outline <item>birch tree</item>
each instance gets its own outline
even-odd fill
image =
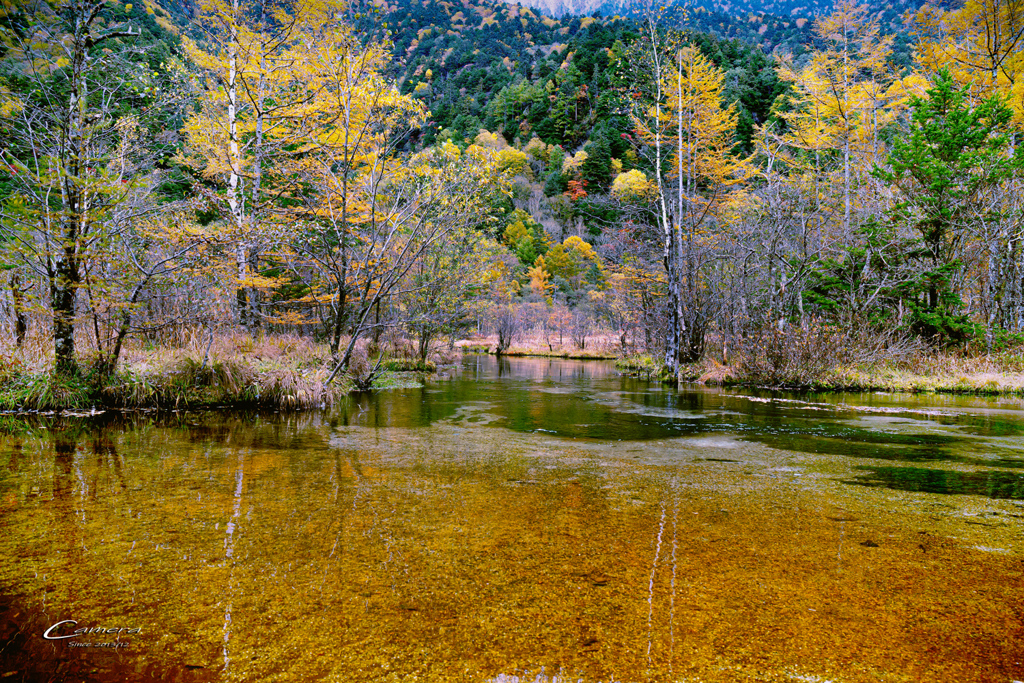
[[[652,19],[645,26],[651,82],[647,95],[651,98],[632,118],[640,140],[649,153],[654,175],[656,221],[660,229],[668,293],[669,322],[664,364],[675,375],[681,364],[695,362],[703,354],[707,330],[713,319],[716,306],[710,279],[714,256],[715,228],[720,224],[729,206],[740,198],[733,190],[750,174],[747,162],[732,155],[737,118],[734,110],[722,103],[723,74],[691,45],[666,44]]]
[[[199,188],[223,215],[224,238],[230,243],[235,265],[235,296],[237,321],[248,329],[258,328],[266,315],[260,303],[261,293],[279,283],[260,275],[263,252],[278,243],[287,203],[296,192],[299,176],[288,172],[288,163],[303,154],[303,144],[319,132],[309,127],[308,109],[315,103],[324,80],[317,75],[339,55],[325,54],[324,45],[337,45],[336,34],[349,32],[341,20],[342,4],[333,1],[303,0],[283,4],[265,0],[204,0],[198,7],[199,24],[207,31],[202,43],[184,40],[186,51],[200,70],[201,95],[197,111],[186,121],[183,160],[197,170],[214,189]]]

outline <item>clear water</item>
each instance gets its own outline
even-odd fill
[[[667,681],[1024,681],[1024,411],[1018,400],[870,395],[809,396],[667,387],[619,376],[608,363],[480,357],[468,357],[461,372],[426,387],[357,396],[333,411],[298,415],[190,414],[4,419],[0,448],[0,670],[3,680],[474,681],[502,680]],[[43,632],[55,638],[89,626],[123,630],[47,640]]]

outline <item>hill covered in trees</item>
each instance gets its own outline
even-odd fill
[[[214,336],[226,329],[297,334],[323,342],[326,355],[309,375],[323,387],[346,375],[368,386],[397,348],[427,360],[439,344],[469,333],[493,335],[500,353],[528,329],[549,348],[570,343],[584,350],[599,328],[620,352],[647,351],[673,375],[708,358],[762,382],[807,384],[840,368],[918,353],[923,347],[1003,349],[1024,333],[1019,145],[1018,40],[986,52],[976,48],[995,21],[982,7],[922,10],[914,14],[915,52],[878,9],[846,3],[802,26],[800,50],[766,49],[772,29],[757,29],[757,43],[683,26],[672,16],[547,16],[517,4],[423,0],[360,5],[304,0],[267,4],[237,0],[129,4],[110,0],[37,1],[2,13],[0,263],[6,278],[5,309],[15,348],[38,334],[50,334],[59,375],[135,387],[131,396],[145,395],[133,374],[119,374],[125,345],[209,341],[191,369],[207,373]],[[775,19],[761,14],[733,20],[751,28]],[[716,17],[697,7],[689,17]]]

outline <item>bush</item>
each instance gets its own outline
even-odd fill
[[[739,368],[749,380],[774,386],[789,385],[805,386],[821,380],[836,367],[847,360],[847,339],[845,334],[837,328],[819,324],[813,324],[806,327],[790,326],[781,330],[773,327],[763,331],[758,336],[744,340]]]
[[[777,386],[807,386],[820,383],[841,366],[874,365],[883,361],[901,363],[919,355],[928,348],[921,339],[898,331],[873,329],[865,325],[854,325],[852,331],[813,320],[806,327],[791,325],[782,330],[772,327],[744,340],[741,346],[740,370],[748,381]]]

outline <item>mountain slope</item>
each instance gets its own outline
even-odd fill
[[[830,13],[833,8],[832,0],[693,0],[669,5],[664,26],[710,32],[724,38],[738,38],[760,45],[769,51],[780,49],[789,52],[810,41],[810,27],[815,17]],[[643,4],[628,0],[516,0],[521,4],[549,16],[556,17],[604,15],[637,18],[643,16]],[[867,3],[884,33],[900,33],[906,30],[905,15],[924,4],[923,0],[871,0]]]

